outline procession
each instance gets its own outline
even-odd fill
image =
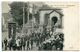
[[[3,45],[5,48],[5,50],[9,49],[10,50],[31,50],[35,48],[33,47],[38,47],[35,49],[40,50],[63,50],[63,45],[64,37],[63,39],[64,35],[63,33],[56,33],[53,37],[53,34],[51,34],[48,32],[44,34],[39,32],[40,33],[32,33],[32,35],[28,37],[27,36],[17,37],[14,43],[12,39],[7,40],[6,38],[3,43],[5,44]]]
[[[5,23],[7,24],[6,27],[7,25],[6,29],[8,30],[4,31],[3,32],[3,37],[4,37],[2,41],[2,50],[5,51],[62,51],[64,46],[64,34],[62,30],[63,26],[62,22],[63,12],[62,14],[62,9],[49,7],[49,6],[41,2],[42,3],[28,2],[13,2],[9,4],[10,10],[9,12],[10,18],[8,18],[7,22],[6,22],[4,23],[3,24],[3,28],[5,25]],[[1,30],[4,30],[4,27],[3,29]],[[5,20],[4,18],[3,20]]]

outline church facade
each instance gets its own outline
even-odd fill
[[[40,9],[39,12],[39,23],[38,24],[40,29],[43,29],[43,25],[44,26],[48,29],[46,30],[50,30],[54,27],[55,28],[60,28],[58,29],[62,28],[62,21],[63,17],[62,19],[63,15],[61,9]]]

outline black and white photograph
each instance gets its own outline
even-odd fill
[[[78,49],[78,45],[75,41],[77,41],[73,39],[73,37],[72,33],[78,35],[76,34],[78,31],[75,33],[74,28],[76,27],[73,22],[74,20],[73,18],[72,20],[72,17],[75,18],[78,16],[79,15],[75,14],[79,10],[75,10],[78,9],[77,2],[68,3],[68,2],[61,3],[55,2],[48,2],[50,3],[46,2],[15,2],[17,1],[9,2],[4,2],[6,1],[2,2],[2,16],[1,20],[2,24],[1,22],[2,28],[2,51],[56,51],[71,50],[80,50]],[[79,18],[75,19],[75,24],[76,22],[77,24],[77,19],[78,19]],[[73,27],[73,28],[70,26],[72,23]],[[74,35],[74,37],[79,38]],[[74,47],[73,45],[75,45],[75,49]],[[78,29],[77,27],[75,30]],[[72,38],[72,39],[70,38],[71,36]],[[74,40],[75,43],[73,43]],[[74,30],[69,30],[72,29]]]

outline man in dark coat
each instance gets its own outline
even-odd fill
[[[33,47],[33,39],[31,39],[31,50]]]
[[[7,39],[4,39],[5,50],[7,50],[7,43],[8,43]]]
[[[28,39],[27,44],[27,50],[31,49],[30,48],[29,45],[30,43]]]
[[[25,51],[26,42],[25,38],[23,38],[23,48]]]
[[[15,42],[14,42],[12,47],[14,51],[15,50],[17,49],[16,39]]]
[[[20,50],[22,50],[23,42],[22,37],[20,43],[19,41],[20,46]]]

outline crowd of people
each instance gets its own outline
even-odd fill
[[[40,47],[40,50],[63,50],[64,44],[63,46],[64,38],[64,34],[63,33],[59,33],[55,35],[44,41]]]
[[[12,50],[31,50],[35,47],[33,46],[35,42],[36,46],[37,48],[38,46],[38,50],[52,50],[53,47],[55,48],[53,50],[59,50],[57,49],[63,50],[63,43],[64,39],[63,35],[65,34],[58,34],[54,36],[55,39],[51,41],[51,43],[46,42],[46,44],[43,44],[43,41],[44,43],[47,39],[52,38],[50,37],[54,34],[50,33],[50,31],[46,31],[48,32],[39,33],[41,32],[36,33],[34,32],[30,34],[32,35],[28,36],[24,36],[24,34],[22,37],[18,37],[14,40],[11,38],[7,40],[8,39],[4,39],[4,41],[2,43],[2,47],[4,47],[4,50],[9,50],[7,49]],[[45,46],[44,47],[44,45],[45,45]],[[51,48],[50,49],[50,47],[51,47]]]

